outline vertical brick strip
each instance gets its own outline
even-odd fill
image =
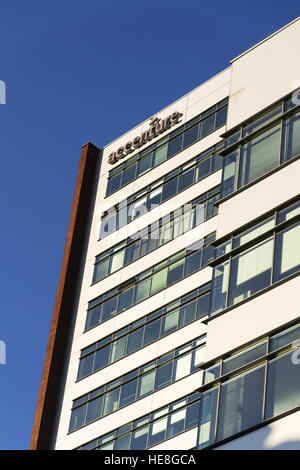
[[[93,190],[93,185],[97,164],[98,148],[87,142],[82,148],[76,184],[62,262],[51,324],[36,408],[30,445],[31,450],[49,449],[50,446],[59,394],[67,340],[75,297],[75,288],[80,271],[80,261],[84,246],[84,237]]]

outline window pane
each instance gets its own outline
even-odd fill
[[[104,416],[110,413],[111,413],[119,408],[119,400],[120,388],[116,388],[110,392],[106,393],[104,399],[104,407],[103,414]]]
[[[132,440],[131,449],[134,450],[142,450],[146,449],[147,445],[147,440],[149,428],[149,425],[146,426],[139,429],[133,433]]]
[[[275,219],[276,218],[272,217],[271,218],[260,223],[244,232],[240,235],[234,237],[233,248],[235,248],[242,245],[243,244],[248,242],[262,234],[266,232],[275,226]]]
[[[154,156],[154,162],[153,166],[156,166],[165,161],[167,157],[168,148],[168,144],[166,142],[166,144],[156,150]]]
[[[141,159],[138,163],[137,170],[137,177],[151,168],[152,156],[152,152],[146,156]]]
[[[104,321],[110,318],[116,313],[117,297],[118,296],[116,296],[108,300],[103,303],[103,308],[101,321]]]
[[[265,366],[260,367],[231,380],[221,386],[220,402],[217,437],[218,440],[224,439],[259,423],[262,419],[262,412],[264,384]]]
[[[107,259],[96,264],[95,263],[93,278],[93,282],[97,282],[96,281],[104,278],[108,273],[109,262],[109,258],[107,258]]]
[[[232,193],[237,187],[237,171],[236,164],[238,151],[234,151],[234,152],[225,157],[224,158],[222,177],[221,190],[221,196],[222,198]]]
[[[118,311],[119,312],[121,312],[127,309],[132,305],[133,301],[134,286],[124,291],[119,294]]]
[[[274,280],[276,281],[284,278],[296,272],[300,269],[300,250],[299,246],[300,234],[300,223],[297,224],[282,231],[277,234],[276,237],[275,265],[274,270]]]
[[[216,388],[207,392],[203,393],[201,401],[200,420],[199,438],[198,443],[200,449],[205,447],[215,442],[215,434],[216,416],[218,393],[218,388]]]
[[[124,258],[125,250],[122,250],[112,256],[112,261],[111,268],[110,272],[112,273],[119,269],[123,267],[124,263]]]
[[[126,246],[124,261],[124,265],[126,265],[132,262],[137,259],[139,255],[140,241],[141,240],[137,240],[136,242],[127,247]]]
[[[159,442],[164,440],[165,438],[167,426],[167,417],[165,417],[161,419],[153,422],[150,426],[150,430],[148,442],[148,447],[153,446]]]
[[[215,114],[212,114],[212,115],[202,121],[201,126],[201,138],[202,138],[210,133],[214,130],[215,116]]]
[[[193,143],[197,141],[198,137],[199,129],[199,123],[197,124],[186,131],[185,131],[184,135],[183,148],[185,148]]]
[[[225,308],[227,303],[227,296],[229,276],[229,269],[230,265],[228,261],[214,268],[213,274],[212,291],[212,298],[211,313],[215,314]]]
[[[186,410],[185,408],[183,409],[178,411],[171,414],[169,418],[169,421],[167,433],[167,438],[170,438],[178,434],[184,430],[184,425],[186,414]]]
[[[178,178],[176,177],[169,181],[165,183],[164,183],[163,187],[162,198],[162,202],[163,202],[176,194],[177,190],[177,182]]]
[[[87,312],[86,329],[89,329],[99,324],[101,316],[102,305],[98,305],[98,306],[91,309]]]
[[[285,355],[275,359],[269,363],[267,386],[266,419],[270,418],[300,405],[300,383],[299,364],[293,364],[292,357],[293,351]]]
[[[298,201],[287,208],[282,210],[278,213],[277,220],[277,222],[278,224],[290,219],[300,214],[300,201]]]
[[[196,167],[195,176],[195,182],[199,181],[205,178],[209,175],[210,171],[211,158],[209,157],[205,159],[200,161]]]
[[[130,448],[130,439],[131,435],[129,432],[128,434],[119,438],[115,440],[114,446],[114,450],[129,450]]]
[[[190,374],[191,370],[192,353],[191,352],[176,360],[175,365],[175,381]]]
[[[171,361],[161,366],[156,369],[155,390],[160,388],[166,385],[171,382],[172,379],[173,361]]]
[[[268,286],[270,282],[273,252],[273,239],[268,239],[253,247],[232,259],[229,299],[229,305],[235,304]]]
[[[177,262],[173,264],[169,267],[168,272],[167,285],[169,286],[181,279],[183,275],[183,271],[185,259],[182,259]]]
[[[185,276],[187,276],[196,271],[200,269],[201,263],[201,258],[202,252],[200,251],[196,251],[185,258]]]
[[[199,318],[208,314],[209,312],[210,294],[210,292],[208,292],[208,293],[200,297],[197,302],[197,308],[196,317]]]
[[[176,310],[172,312],[164,317],[162,323],[162,335],[166,335],[166,334],[170,333],[178,328],[179,316],[179,310]]]
[[[166,268],[162,270],[153,275],[152,278],[151,291],[151,295],[152,295],[166,288],[167,279],[168,269]]]
[[[135,379],[125,384],[121,387],[120,406],[121,407],[125,406],[131,403],[135,400],[136,396],[137,386],[137,379]]]
[[[100,236],[101,239],[104,238],[110,234],[117,230],[117,212],[115,212],[115,213],[109,216],[104,217],[101,221]]]
[[[293,327],[270,338],[270,351],[273,351],[291,343],[294,341],[298,341],[300,338],[300,328],[298,325],[297,327]]]
[[[227,112],[227,106],[217,111],[216,116],[216,128],[222,126],[226,124]]]
[[[185,429],[189,429],[199,424],[199,415],[200,405],[200,401],[197,402],[192,404],[187,407],[186,414],[186,418]]]
[[[144,339],[143,345],[145,346],[148,344],[149,344],[159,338],[161,320],[159,319],[152,322],[145,326],[145,330]]]
[[[186,325],[191,322],[194,321],[196,313],[196,309],[197,301],[195,300],[191,302],[190,302],[180,308],[183,325]]]
[[[125,336],[117,340],[112,343],[111,358],[111,362],[117,361],[119,359],[125,356],[126,345],[126,341],[127,337]]]
[[[80,361],[78,373],[78,379],[80,379],[92,373],[93,372],[94,354],[90,354],[82,359]]]
[[[279,162],[280,144],[281,133],[280,132],[280,124],[279,124],[253,139],[242,147],[241,158],[241,170],[240,185],[241,187],[247,184],[265,174],[277,166]]]
[[[148,373],[141,376],[139,380],[139,394],[138,392],[139,397],[140,397],[152,392],[154,389],[155,374],[155,370],[152,370],[152,371]]]
[[[122,181],[121,185],[123,186],[134,180],[136,171],[136,164],[133,165],[127,168],[123,171],[122,177]]]
[[[110,194],[116,190],[120,187],[121,177],[121,173],[119,173],[119,174],[112,177],[108,180],[107,193],[107,195]]]
[[[300,112],[287,120],[285,126],[285,160],[289,160],[295,156],[300,154]]]
[[[143,300],[148,297],[149,297],[150,288],[151,278],[146,279],[146,280],[139,283],[138,284],[135,289],[135,301],[133,302],[137,303]]]
[[[179,176],[178,187],[178,192],[179,192],[185,189],[193,184],[194,170],[194,168],[191,168],[183,173]]]
[[[79,428],[84,425],[85,418],[85,414],[87,405],[83,405],[73,410],[71,416],[70,427],[70,431],[74,431],[74,430]]]
[[[167,157],[169,158],[173,155],[181,150],[182,144],[182,139],[183,135],[182,134],[180,135],[169,142],[168,148],[168,152]]]
[[[94,370],[94,371],[98,370],[107,366],[109,362],[110,349],[111,345],[108,345],[96,351],[95,357]]]
[[[265,341],[264,343],[248,349],[228,359],[223,361],[222,375],[235,370],[242,366],[251,362],[259,358],[264,356],[267,352],[267,344]]]
[[[143,335],[144,329],[142,328],[140,328],[135,331],[131,333],[130,334],[128,337],[127,354],[129,354],[141,348],[142,346]]]
[[[103,396],[101,396],[96,399],[91,401],[88,403],[87,412],[85,423],[87,424],[99,418],[100,418],[101,414],[103,398]]]
[[[153,209],[158,205],[161,203],[162,192],[163,190],[163,186],[160,187],[152,191],[149,197],[149,209]]]

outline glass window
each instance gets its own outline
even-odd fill
[[[121,390],[120,403],[120,407],[126,406],[134,401],[136,397],[137,385],[137,379],[130,381],[122,386]]]
[[[229,295],[229,305],[235,304],[270,285],[273,253],[273,238],[264,241],[232,259]]]
[[[282,332],[270,338],[270,351],[273,351],[291,343],[294,341],[299,341],[300,339],[300,326],[296,326]]]
[[[219,377],[220,377],[221,370],[221,366],[222,365],[219,364],[215,365],[204,371],[204,379],[203,383],[206,384],[207,384],[213,381]]]
[[[205,178],[209,175],[210,171],[211,159],[211,157],[208,157],[208,158],[201,160],[196,167],[195,174],[195,182],[197,182]]]
[[[112,214],[112,215],[104,217],[101,222],[100,235],[100,237],[101,239],[107,236],[112,233],[118,229],[117,224],[117,214],[116,212]]]
[[[186,376],[190,374],[191,370],[192,353],[191,352],[178,358],[175,363],[175,381],[179,380],[181,378]]]
[[[216,415],[218,395],[218,388],[215,388],[211,390],[202,394],[200,414],[200,425],[198,442],[199,444],[199,448],[203,448],[215,442]]]
[[[141,244],[140,240],[137,240],[137,241],[130,245],[126,247],[124,261],[124,265],[126,265],[134,261],[138,258],[139,254],[140,242]]]
[[[116,175],[111,177],[108,181],[107,194],[110,194],[115,191],[120,187],[121,181],[121,177],[122,173],[120,173]]]
[[[154,421],[150,426],[150,429],[148,443],[148,447],[153,446],[159,442],[163,441],[165,438],[167,426],[167,421],[168,417],[167,416],[159,420]]]
[[[194,301],[190,302],[185,305],[181,307],[181,315],[184,326],[185,325],[195,320],[196,308],[197,303],[196,298]]]
[[[215,127],[217,128],[226,124],[227,114],[227,107],[225,107],[216,112],[216,122]]]
[[[140,377],[139,382],[139,391],[138,396],[140,397],[152,392],[153,392],[154,388],[155,378],[155,370],[151,370],[150,372],[145,374]]]
[[[291,117],[286,121],[285,128],[285,160],[288,160],[300,154],[300,113],[298,113]]]
[[[87,424],[98,419],[101,415],[102,404],[103,400],[103,396],[101,396],[93,400],[88,403],[85,424]]]
[[[247,350],[235,355],[234,356],[223,361],[222,375],[228,373],[237,369],[242,366],[251,362],[259,358],[264,356],[267,352],[267,343],[265,342],[254,347],[248,348]]]
[[[168,145],[168,143],[167,143],[155,150],[154,157],[154,161],[153,166],[156,166],[163,162],[167,159]]]
[[[95,361],[93,369],[96,371],[103,368],[107,366],[109,362],[110,349],[110,345],[107,345],[102,348],[97,350],[95,354]]]
[[[95,265],[93,277],[93,282],[95,282],[98,280],[102,279],[106,276],[108,275],[109,262],[109,258],[99,262],[96,264]]]
[[[109,319],[116,313],[117,297],[117,296],[114,297],[108,300],[103,303],[102,317],[101,320],[104,321]]]
[[[150,288],[151,278],[149,278],[145,280],[141,282],[140,282],[136,285],[135,292],[135,301],[133,302],[137,303],[143,300],[149,296]]]
[[[184,258],[171,265],[168,270],[167,286],[169,286],[181,279],[183,277],[183,273],[184,263],[185,262]]]
[[[152,157],[152,153],[151,151],[148,155],[139,160],[137,167],[137,176],[139,176],[151,168]]]
[[[74,431],[74,430],[79,428],[84,425],[85,420],[86,406],[85,404],[85,406],[81,406],[73,410],[71,416],[70,427],[70,431]]]
[[[163,202],[168,199],[175,195],[177,191],[177,177],[176,177],[163,184],[162,198],[162,202]]]
[[[212,114],[212,115],[203,120],[201,124],[201,138],[203,138],[214,130],[215,122],[215,114]]]
[[[111,268],[110,272],[112,273],[121,268],[124,266],[124,258],[125,250],[121,250],[114,255],[112,257],[112,261]]]
[[[149,210],[151,210],[158,206],[161,202],[162,193],[163,189],[163,186],[160,186],[160,187],[154,190],[150,193],[149,200],[148,205],[149,203]]]
[[[135,331],[131,333],[130,334],[128,338],[127,353],[128,354],[129,354],[141,348],[142,346],[144,329],[142,328],[140,328]]]
[[[149,425],[147,425],[141,428],[140,428],[133,433],[131,449],[134,450],[145,450],[147,446],[147,440],[149,429]]]
[[[284,209],[279,212],[278,213],[277,218],[277,222],[278,224],[291,219],[292,218],[300,214],[300,201],[299,201],[294,204],[285,209]]]
[[[196,317],[199,318],[208,314],[209,313],[210,299],[210,292],[206,293],[208,294],[203,295],[198,299],[197,304]]]
[[[179,308],[163,317],[162,324],[162,335],[165,335],[170,333],[178,328],[179,316]]]
[[[281,125],[278,124],[257,137],[253,138],[250,142],[242,146],[241,159],[241,165],[240,186],[243,186],[265,174],[274,168],[279,164],[280,145],[281,133]]]
[[[300,251],[299,247],[300,233],[300,222],[295,225],[287,228],[280,232],[276,236],[276,244],[274,274],[274,281],[277,281],[286,277],[296,272],[300,269]]]
[[[89,310],[87,314],[86,329],[87,330],[93,327],[98,325],[100,321],[101,315],[102,305],[99,305]]]
[[[252,227],[241,234],[235,237],[234,238],[233,247],[235,248],[242,245],[242,244],[246,243],[259,236],[266,232],[275,226],[275,220],[274,216],[270,218],[261,222],[253,227]]]
[[[78,379],[82,378],[92,373],[93,372],[94,354],[91,354],[87,356],[80,360],[78,374]]]
[[[188,255],[185,259],[185,276],[187,276],[196,271],[200,269],[202,252],[198,250],[199,251],[195,251]]]
[[[147,213],[148,209],[147,208],[147,198],[146,197],[139,199],[139,200],[131,205],[131,220],[143,215],[143,214]]]
[[[184,408],[171,414],[169,418],[169,422],[168,426],[167,437],[170,438],[178,434],[184,430],[184,426],[186,414],[186,408]]]
[[[267,419],[296,407],[300,405],[300,383],[299,364],[293,363],[292,358],[293,351],[292,351],[269,362],[267,385],[267,394],[265,418]]]
[[[169,158],[173,155],[181,150],[182,145],[183,135],[181,134],[169,142],[168,148],[168,152],[167,157]]]
[[[117,340],[112,343],[111,356],[111,362],[117,361],[119,359],[125,356],[126,346],[126,342],[127,338],[128,337],[124,336],[123,337]]]
[[[156,369],[155,386],[155,390],[160,388],[166,385],[172,381],[173,361],[167,362],[169,363],[164,364]]]
[[[115,440],[113,449],[116,450],[130,450],[130,441],[131,433],[129,433]]]
[[[185,131],[184,135],[183,148],[185,148],[198,140],[199,127],[199,123],[189,129]]]
[[[122,186],[123,186],[134,180],[136,171],[136,164],[133,165],[127,168],[123,171],[122,178]]]
[[[144,341],[144,346],[151,343],[157,339],[159,338],[160,328],[161,320],[160,318],[152,322],[145,326]]]
[[[119,400],[120,388],[116,388],[116,389],[106,393],[104,399],[104,405],[103,416],[104,416],[111,413],[119,408]]]
[[[223,384],[221,387],[217,436],[217,440],[221,440],[233,435],[257,424],[262,420],[262,414],[265,370],[265,365],[250,371]]]
[[[178,192],[179,192],[185,189],[193,184],[194,172],[194,168],[191,168],[180,175],[179,174],[178,188]]]
[[[118,311],[119,312],[121,312],[127,309],[132,305],[133,301],[133,299],[134,287],[130,287],[130,288],[124,291],[119,294]]]
[[[192,404],[187,407],[186,414],[185,429],[189,429],[199,424],[199,415],[200,405],[200,401],[199,401]]]
[[[168,269],[166,268],[160,271],[159,271],[152,276],[151,292],[151,296],[152,295],[166,288],[167,280]]]
[[[221,193],[222,198],[232,193],[237,187],[237,165],[236,165],[238,153],[239,152],[235,151],[230,154],[224,158],[222,178]]]
[[[230,263],[231,262],[227,261],[214,268],[213,276],[212,289],[212,298],[211,313],[215,314],[222,310],[226,307],[227,301],[228,284],[229,278],[229,273]]]

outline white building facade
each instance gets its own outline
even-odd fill
[[[127,450],[148,449],[300,449],[300,368],[297,345],[300,338],[299,294],[300,290],[300,114],[300,22],[299,18],[232,61],[228,68],[100,150],[88,143],[83,148],[87,159],[94,159],[90,182],[84,184],[74,198],[75,210],[69,252],[81,245],[75,269],[65,251],[65,276],[59,289],[35,420],[31,448]],[[84,219],[79,219],[80,205],[84,204]]]

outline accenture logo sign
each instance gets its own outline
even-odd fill
[[[176,111],[163,120],[157,117],[151,118],[148,130],[144,131],[140,136],[135,137],[132,141],[128,141],[125,145],[118,148],[117,151],[111,153],[108,158],[108,163],[114,164],[135,150],[141,147],[152,140],[154,138],[165,132],[172,127],[180,122],[180,118],[182,117],[182,113]]]

